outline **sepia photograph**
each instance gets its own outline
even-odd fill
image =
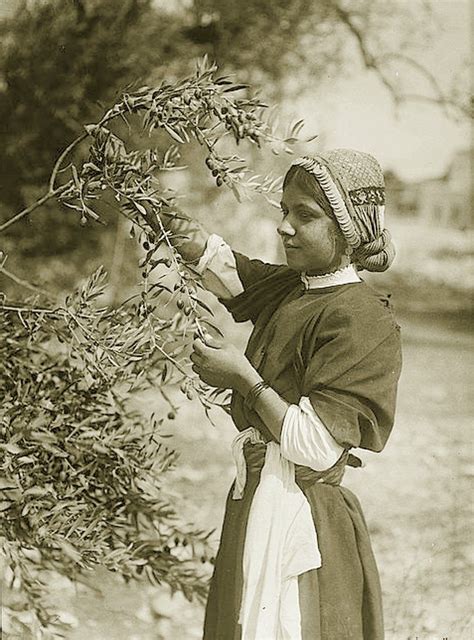
[[[474,282],[472,6],[469,0],[0,0],[0,523],[1,637],[5,640],[465,640],[474,638],[473,325]]]

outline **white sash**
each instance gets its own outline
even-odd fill
[[[265,461],[251,507],[247,526],[243,562],[243,591],[239,621],[242,626],[242,640],[301,640],[301,622],[299,606],[298,575],[321,566],[321,560],[316,532],[309,503],[295,481],[294,464],[281,456],[279,445],[273,442],[267,444]],[[233,497],[238,500],[242,495],[246,477],[246,469],[243,446],[246,441],[263,442],[259,432],[252,427],[237,436],[232,447],[237,469],[237,477]]]

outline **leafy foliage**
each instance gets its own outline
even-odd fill
[[[202,296],[199,277],[177,252],[183,237],[168,230],[166,218],[183,216],[176,205],[179,195],[162,185],[162,176],[180,167],[180,147],[194,140],[206,150],[203,160],[218,187],[228,186],[239,199],[256,190],[269,200],[280,181],[270,176],[255,176],[243,158],[228,149],[245,141],[253,145],[269,144],[276,153],[289,152],[303,123],[298,122],[281,138],[265,118],[265,105],[243,87],[216,73],[218,68],[203,60],[191,77],[123,94],[97,123],[85,126],[85,133],[64,150],[53,169],[48,192],[38,202],[2,225],[4,230],[49,200],[57,199],[85,224],[101,222],[100,200],[109,193],[116,199],[117,213],[129,220],[130,230],[142,249],[140,290],[114,308],[103,304],[107,284],[104,269],[99,269],[82,286],[58,303],[45,294],[15,302],[3,298],[0,307],[0,391],[1,397],[0,480],[3,492],[0,537],[11,586],[20,590],[34,615],[38,638],[54,625],[54,617],[47,605],[47,573],[53,571],[74,580],[82,580],[89,569],[100,564],[130,580],[143,575],[155,583],[164,583],[190,597],[205,595],[205,573],[201,567],[211,556],[206,532],[193,530],[173,508],[162,487],[162,476],[174,463],[177,455],[166,445],[165,425],[177,415],[171,392],[177,385],[185,398],[197,397],[207,412],[214,404],[226,409],[225,391],[208,389],[193,373],[188,362],[189,343],[197,333],[218,329]],[[115,121],[136,119],[148,134],[158,128],[167,140],[162,149],[127,149],[124,140],[111,130]],[[151,388],[163,396],[162,411],[148,422],[133,408],[133,398]],[[87,139],[90,144],[84,160],[74,158],[72,152]]]
[[[155,584],[164,582],[188,595],[204,596],[203,572],[196,570],[196,558],[208,559],[207,534],[184,525],[161,490],[160,476],[174,464],[177,455],[167,446],[163,429],[164,416],[153,418],[145,425],[142,416],[130,406],[131,396],[150,386],[159,387],[160,369],[149,368],[150,354],[144,347],[149,344],[152,329],[149,324],[140,324],[132,309],[119,308],[112,311],[95,307],[94,301],[103,290],[105,274],[100,270],[66,300],[66,304],[53,310],[34,308],[22,310],[6,305],[2,308],[0,374],[2,405],[0,410],[2,513],[1,538],[12,584],[19,586],[42,627],[55,621],[43,603],[48,571],[56,571],[75,581],[88,569],[100,564],[128,579],[137,577],[142,573]]]

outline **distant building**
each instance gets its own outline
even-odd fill
[[[437,179],[426,180],[418,185],[418,215],[420,219],[444,226],[452,226],[460,228],[467,228],[473,226],[473,215],[472,208],[473,202],[472,171],[472,151],[466,150],[457,153],[445,175]]]
[[[394,171],[389,170],[385,174],[386,200],[387,213],[391,217],[392,215],[396,216],[411,217],[417,214],[418,185],[414,184],[406,183],[399,178]]]
[[[466,229],[474,226],[473,205],[474,201],[473,180],[472,170],[473,166],[473,150],[467,149],[456,153],[446,173],[442,176],[410,184],[404,183],[392,172],[388,172],[386,176],[387,200],[389,210],[392,215],[411,216],[434,225]]]

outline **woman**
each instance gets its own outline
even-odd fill
[[[380,583],[364,518],[356,497],[340,484],[346,465],[359,466],[361,462],[348,451],[357,446],[378,452],[384,447],[393,425],[396,391],[401,363],[399,330],[386,303],[359,278],[358,270],[382,271],[389,267],[395,254],[388,231],[384,229],[384,182],[379,163],[370,155],[350,150],[337,150],[295,162],[285,177],[281,206],[283,217],[278,230],[283,242],[288,266],[266,264],[235,253],[218,236],[210,236],[191,220],[169,220],[169,224],[181,232],[186,229],[189,241],[179,247],[186,259],[196,260],[205,285],[218,296],[237,322],[250,320],[254,326],[245,354],[231,345],[211,338],[194,341],[193,368],[208,385],[232,388],[232,416],[239,433],[233,446],[238,475],[228,498],[221,540],[207,606],[204,640],[381,640],[383,631]]]

